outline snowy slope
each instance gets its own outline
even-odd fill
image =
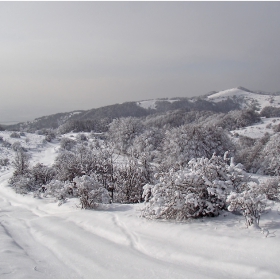
[[[267,106],[280,107],[280,96],[267,95],[263,94],[259,94],[243,90],[243,89],[238,88],[234,88],[215,93],[208,96],[207,99],[212,101],[215,102],[219,102],[227,99],[228,98],[236,98],[240,99],[242,98],[244,106],[245,107],[247,107],[255,103],[257,103],[259,110],[261,110],[265,107]]]
[[[156,109],[156,103],[162,101],[173,103],[174,102],[179,100],[175,99],[168,99],[162,100],[158,99],[155,99],[151,100],[146,100],[137,102],[136,104],[141,107],[145,109]]]
[[[23,196],[15,193],[8,186],[7,182],[13,170],[3,170],[0,174],[0,250],[1,254],[0,263],[0,278],[7,278],[280,278],[279,260],[280,252],[280,216],[276,209],[280,208],[280,203],[271,204],[272,210],[263,215],[260,222],[260,226],[265,229],[263,234],[259,231],[245,228],[243,217],[227,213],[216,218],[205,218],[182,223],[155,221],[148,220],[140,217],[141,204],[135,205],[124,205],[116,204],[108,205],[96,210],[82,210],[77,208],[78,199],[71,199],[60,207],[51,199],[36,199],[29,195]],[[45,145],[43,148],[31,150],[33,162],[52,163],[58,147],[58,143]]]
[[[280,118],[262,118],[260,123],[254,124],[254,125],[235,130],[231,131],[232,135],[236,133],[240,135],[245,136],[252,138],[260,138],[264,136],[267,133],[271,135],[275,134],[275,133],[272,128],[273,126],[278,125],[280,124]]]

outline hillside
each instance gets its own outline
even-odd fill
[[[218,113],[226,113],[232,110],[238,110],[246,108],[253,108],[260,112],[265,106],[280,107],[280,93],[274,93],[254,92],[242,87],[240,87],[217,92],[215,91],[203,96],[190,98],[183,97],[173,98],[166,98],[146,100],[131,102],[127,102],[120,104],[116,104],[88,110],[78,110],[71,112],[60,113],[41,117],[32,121],[11,125],[3,126],[8,130],[22,130],[31,132],[35,132],[37,130],[50,128],[55,129],[61,125],[71,121],[87,121],[98,122],[103,120],[107,123],[116,118],[125,117],[144,117],[155,114],[169,112],[177,110],[183,110],[184,112],[197,111],[210,111]]]
[[[239,88],[235,88],[222,91],[207,96],[207,99],[213,102],[220,102],[226,100],[230,98],[234,100],[239,103],[241,108],[255,107],[258,111],[260,111],[265,107],[270,106],[279,108],[280,106],[280,96],[279,92],[278,95],[274,94],[262,93],[257,93],[253,92],[241,87],[237,87]]]

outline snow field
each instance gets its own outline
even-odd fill
[[[275,134],[275,133],[271,127],[266,127],[270,125],[272,126],[280,124],[280,118],[262,118],[262,122],[240,129],[232,131],[231,130],[232,134],[238,133],[239,135],[246,136],[252,138],[260,138],[264,136],[266,134],[264,133],[269,133],[271,135]]]
[[[257,94],[241,90],[242,89],[236,88],[225,90],[208,96],[208,99],[215,102],[219,102],[225,100],[229,97],[231,98],[235,96],[238,97],[243,97],[246,101],[248,106],[255,99],[258,103],[260,111],[265,107],[267,106],[280,107],[280,96],[274,96]]]

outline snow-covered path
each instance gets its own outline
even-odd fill
[[[270,233],[267,238],[258,231],[245,229],[243,217],[226,213],[217,218],[200,219],[185,223],[151,221],[139,217],[141,205],[108,205],[98,210],[82,210],[76,207],[78,200],[73,199],[60,206],[48,199],[36,199],[30,196],[24,196],[17,194],[7,186],[7,181],[11,175],[11,171],[0,174],[0,278],[280,278],[279,258],[280,254],[280,215],[276,212],[277,204],[272,211],[262,217],[261,226],[269,229]],[[46,164],[54,158],[55,146],[49,145],[46,151],[33,155],[33,159]]]
[[[280,274],[279,261],[279,236],[264,238],[260,233],[242,228],[235,216],[231,215],[214,219],[207,219],[186,224],[149,221],[138,217],[137,206],[123,205],[111,205],[106,209],[95,211],[89,211],[77,209],[73,201],[59,207],[54,203],[14,194],[12,190],[5,187],[5,176],[1,176],[0,205],[1,211],[0,224],[1,244],[0,274],[2,278],[206,278],[279,278]]]

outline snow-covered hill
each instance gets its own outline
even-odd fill
[[[280,107],[280,95],[276,95],[262,94],[252,92],[241,87],[237,87],[239,88],[235,88],[222,91],[212,94],[207,97],[207,100],[210,100],[214,102],[219,102],[225,100],[229,98],[240,101],[239,102],[243,108],[254,106],[260,111],[265,107],[267,106]]]
[[[163,99],[165,100],[159,99],[153,99],[149,100],[146,100],[137,102],[137,105],[145,109],[155,109],[157,108],[156,104],[164,101],[167,102],[172,103],[176,101],[180,101],[177,99]]]

